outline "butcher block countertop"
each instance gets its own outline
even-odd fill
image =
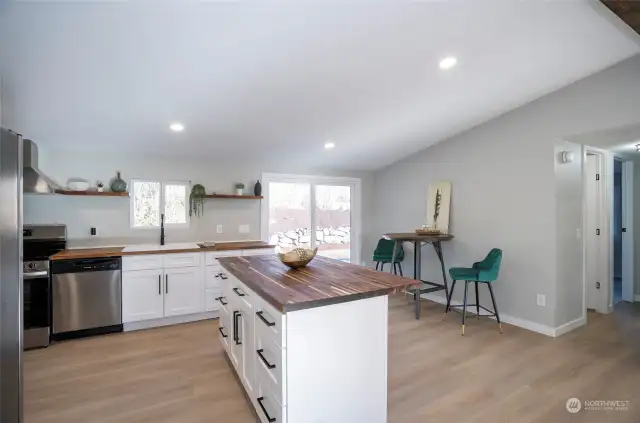
[[[193,252],[226,251],[254,249],[267,248],[274,248],[275,246],[262,241],[239,241],[237,242],[221,242],[212,247],[187,249],[167,249],[149,250],[124,252],[124,247],[109,247],[65,250],[52,256],[50,260],[58,260],[109,257],[136,255],[164,254]]]
[[[229,272],[266,301],[279,310],[285,312],[323,306],[400,292],[411,286],[419,286],[419,281],[386,273],[324,257],[316,256],[313,261],[301,269],[293,270],[281,263],[278,257],[274,255],[231,257],[220,258],[219,263]]]

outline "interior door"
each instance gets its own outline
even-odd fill
[[[127,323],[159,318],[163,318],[163,305],[162,274],[162,270],[140,270],[138,271],[128,271],[122,272],[122,308],[123,322]]]
[[[596,179],[597,169],[597,157],[594,155],[587,155],[586,167],[585,200],[585,204],[586,220],[585,224],[586,272],[586,303],[588,309],[598,309],[598,293],[597,284],[600,283],[600,257],[599,238],[598,231],[602,228],[599,228],[599,215],[597,206],[598,182]]]
[[[165,317],[182,315],[205,312],[205,292],[202,268],[198,266],[194,267],[165,269],[165,290],[164,313]]]
[[[351,212],[352,186],[348,185],[328,184],[319,184],[314,186],[314,208],[315,244],[318,248],[318,254],[327,257],[343,261],[350,262],[352,258],[352,248],[351,237],[352,219]]]

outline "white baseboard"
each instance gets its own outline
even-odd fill
[[[568,326],[569,325],[574,325],[576,321],[570,322],[557,328],[555,328],[512,316],[501,313],[500,316],[502,322],[548,336],[555,337],[574,329],[582,325]],[[446,298],[433,294],[422,294],[421,297],[431,301],[446,305]],[[474,307],[468,307],[467,313],[476,315]],[[450,305],[463,305],[459,301],[452,300]],[[481,310],[480,316],[489,314]],[[557,332],[560,330],[564,330],[564,332]],[[585,320],[582,324],[586,323],[586,317]],[[495,319],[495,317],[491,317],[490,318]]]
[[[123,326],[123,332],[167,326],[178,324],[187,323],[204,320],[218,318],[220,314],[216,311],[209,312],[170,317],[158,319],[147,320],[138,322],[124,323]]]
[[[557,337],[562,335],[584,325],[588,322],[586,316],[584,316],[554,328],[554,334],[551,336]]]

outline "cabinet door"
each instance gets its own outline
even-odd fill
[[[250,397],[253,391],[255,383],[255,369],[257,356],[255,347],[255,323],[252,311],[243,307],[242,312],[241,324],[242,330],[242,349],[241,378],[247,390]]]
[[[181,268],[165,269],[164,276],[164,290],[165,294],[164,309],[164,317],[183,315],[187,314],[200,313],[205,311],[205,292],[203,276],[203,271],[201,267],[189,267],[187,268]]]
[[[218,332],[221,343],[227,354],[230,354],[230,345],[232,338],[232,330],[230,322],[230,317],[228,313],[222,309],[218,320],[219,328]]]
[[[122,272],[122,306],[123,322],[127,323],[159,318],[163,318],[163,297],[162,270],[139,270],[137,271],[126,271]]]
[[[242,322],[241,324],[242,316],[240,310],[237,308],[231,308],[230,318],[231,334],[229,354],[230,354],[230,359],[239,377],[241,377],[242,369]]]

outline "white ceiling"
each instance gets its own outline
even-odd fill
[[[231,1],[169,1],[117,0],[97,2],[26,2],[22,0],[0,7],[0,24],[5,42],[1,69],[5,84],[4,121],[41,144],[62,150],[113,151],[235,160],[275,157],[310,165],[357,169],[380,168],[425,147],[640,52],[637,44],[602,15],[609,13],[600,3],[583,1],[511,1],[477,0],[455,1],[297,2]],[[446,55],[456,55],[459,64],[448,72],[438,69],[438,61]],[[169,132],[168,126],[171,121],[181,121],[187,128],[181,135]],[[322,145],[331,138],[337,147],[325,152]]]

